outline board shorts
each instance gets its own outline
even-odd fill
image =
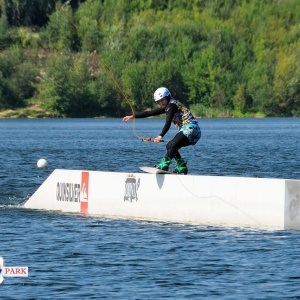
[[[188,139],[191,145],[195,145],[201,137],[201,131],[199,125],[190,123],[185,125],[179,130],[183,132],[183,133]]]

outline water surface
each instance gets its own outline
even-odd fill
[[[4,299],[182,299],[269,299],[300,298],[299,280],[300,276],[299,231],[272,231],[173,223],[111,218],[29,210],[23,209],[22,205],[55,168],[114,171],[119,172],[139,172],[138,166],[156,164],[164,154],[165,144],[143,143],[135,137],[131,124],[125,124],[119,119],[13,120],[4,118],[0,122],[0,189],[1,242],[0,255],[4,257],[6,266],[29,266],[29,278],[6,278],[0,289],[0,296]],[[196,146],[182,149],[181,154],[187,159],[190,173],[204,175],[262,177],[300,179],[300,118],[274,118],[270,119],[199,119],[203,136]],[[144,119],[136,121],[136,133],[142,136],[158,136],[164,119]],[[38,158],[46,158],[50,166],[44,170],[36,168]],[[177,131],[173,128],[165,137],[166,143]]]

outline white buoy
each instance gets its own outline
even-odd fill
[[[44,159],[39,159],[37,162],[37,167],[40,168],[46,168],[48,164],[46,160]]]

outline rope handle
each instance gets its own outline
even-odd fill
[[[145,142],[154,142],[154,138],[148,137],[144,138],[142,138],[142,141]],[[164,140],[160,140],[160,142],[164,142]]]

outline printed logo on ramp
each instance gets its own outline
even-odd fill
[[[89,172],[82,172],[81,177],[81,182],[80,201],[80,212],[83,213],[87,213],[88,211],[88,205],[89,187]]]

